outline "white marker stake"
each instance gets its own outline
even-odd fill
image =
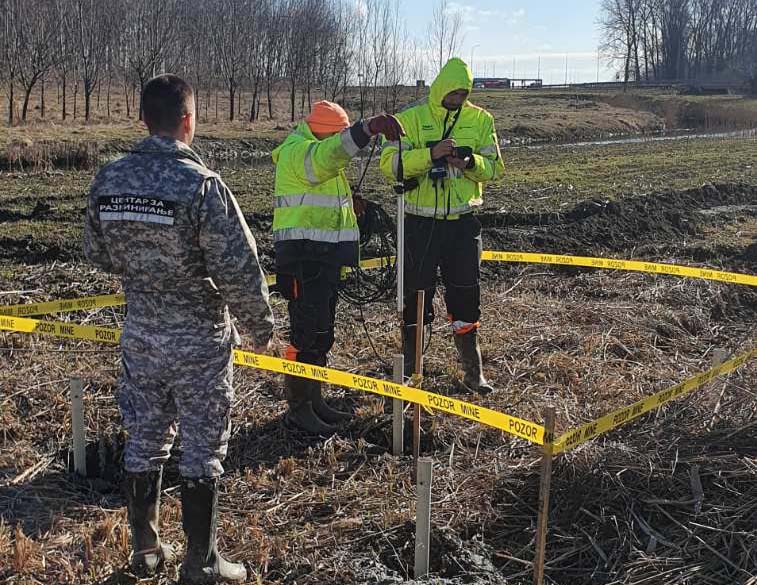
[[[431,487],[433,475],[433,459],[424,457],[418,460],[417,479],[416,533],[414,578],[419,579],[427,575],[429,571],[431,514]]]

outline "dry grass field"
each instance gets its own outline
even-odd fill
[[[670,262],[757,274],[757,141],[735,137],[579,145],[542,144],[652,131],[669,123],[660,111],[611,104],[606,96],[483,92],[475,99],[496,113],[501,137],[513,141],[504,149],[507,176],[487,188],[481,216],[485,249],[536,251]],[[757,363],[753,363],[555,460],[547,565],[548,583],[560,585],[754,585],[757,568]],[[733,355],[756,347],[757,291],[751,287],[668,276],[535,265],[484,263],[482,332],[485,371],[497,390],[486,398],[462,393],[447,324],[433,322],[424,388],[539,422],[547,405],[555,405],[559,433],[706,370],[719,349]],[[412,456],[391,456],[391,414],[380,398],[332,386],[326,394],[357,415],[350,427],[327,439],[308,439],[284,429],[281,378],[241,367],[236,370],[232,441],[222,484],[222,549],[249,563],[254,582],[289,584],[405,583],[412,579],[415,490],[410,478]],[[120,365],[117,347],[0,331],[0,582],[28,585],[42,583],[128,584],[128,529],[118,470],[123,439],[114,395]],[[38,121],[0,133],[0,305],[118,292],[118,281],[86,264],[81,251],[82,212],[87,188],[98,165],[125,150],[144,132],[136,123],[121,120],[85,126]],[[502,432],[437,412],[424,415],[421,451],[434,459],[431,584],[531,583],[540,451]],[[200,124],[197,148],[234,189],[260,246],[265,266],[271,268],[272,166],[265,155],[290,126],[283,118],[269,123]],[[386,378],[399,338],[391,299],[358,310],[342,302],[331,367]],[[84,379],[90,478],[78,478],[71,471],[68,379],[74,375]],[[177,468],[173,463],[167,468],[162,516],[165,539],[182,544]],[[119,327],[126,314],[119,307],[59,315],[60,319]],[[394,212],[394,198],[372,162],[363,195]],[[285,302],[274,293],[278,348],[283,347],[288,327]],[[152,583],[176,583],[172,571]],[[349,171],[356,181],[361,161]]]

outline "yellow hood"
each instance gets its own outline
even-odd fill
[[[472,72],[465,62],[460,59],[455,57],[450,59],[441,70],[431,86],[429,98],[429,105],[433,113],[438,116],[442,116],[446,115],[447,110],[443,107],[442,103],[446,95],[453,91],[464,89],[469,92],[472,90],[473,82]]]

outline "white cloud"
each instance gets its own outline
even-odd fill
[[[526,15],[525,9],[521,8],[516,10],[509,15],[506,19],[507,23],[514,26],[518,24],[525,19]]]
[[[526,16],[526,12],[525,8],[521,8],[514,10],[503,9],[495,10],[483,9],[472,5],[459,2],[450,2],[448,5],[448,14],[460,13],[464,24],[468,30],[479,29],[481,23],[485,22],[500,21],[510,25],[514,25],[518,24],[524,20]]]

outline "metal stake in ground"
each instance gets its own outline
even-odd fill
[[[397,312],[400,323],[402,323],[404,307],[404,251],[405,245],[404,222],[405,217],[404,208],[404,189],[401,184],[394,189],[398,191],[397,204],[397,237],[395,264],[397,292]],[[400,160],[401,158],[401,148],[400,150]]]
[[[86,449],[84,419],[83,390],[82,379],[73,377],[70,382],[71,418],[73,444],[74,466],[75,472],[82,476],[86,476]]]
[[[402,456],[404,449],[404,401],[394,398],[392,401],[392,434],[393,454],[396,456]],[[393,378],[395,383],[404,384],[403,374],[404,372],[404,358],[403,354],[398,354],[394,356],[393,371]]]
[[[404,299],[404,268],[405,230],[404,222],[405,218],[404,201],[404,171],[402,157],[402,144],[400,136],[398,158],[397,181],[394,186],[394,190],[397,195],[397,215],[395,269],[397,290],[396,295],[398,321],[401,327],[403,323]],[[392,402],[393,430],[393,454],[400,457],[404,451],[404,401],[394,398]],[[394,358],[394,382],[404,385],[404,355],[400,354]]]
[[[433,474],[433,462],[431,458],[424,457],[418,460],[417,483],[416,528],[414,578],[419,579],[425,577],[429,572],[431,512],[431,489]]]
[[[541,471],[538,517],[534,566],[534,585],[543,585],[544,579],[546,549],[550,496],[555,420],[555,407],[547,407],[544,414],[544,425],[545,429]]]
[[[415,352],[415,362],[414,373],[417,381],[421,379],[423,372],[423,333],[424,325],[425,291],[420,289],[417,294],[416,329]],[[413,436],[414,473],[417,478],[418,466],[418,461],[420,453],[420,426],[421,408],[419,403],[414,404]]]

